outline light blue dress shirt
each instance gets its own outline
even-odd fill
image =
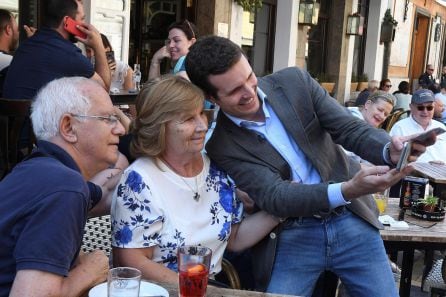
[[[308,184],[316,184],[321,183],[321,178],[318,172],[299,147],[292,137],[288,133],[272,108],[268,102],[266,95],[260,88],[257,88],[258,96],[262,103],[261,107],[265,116],[265,122],[248,121],[230,115],[226,113],[224,114],[238,126],[254,131],[265,138],[280,154],[287,162],[291,168],[292,176],[292,180],[299,183]],[[344,198],[341,191],[341,183],[328,184],[328,196],[330,208],[333,209],[339,206],[350,204]]]

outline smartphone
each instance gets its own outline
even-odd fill
[[[446,130],[440,127],[438,127],[423,133],[412,139],[411,140],[412,142],[416,142],[421,143],[426,145],[430,145],[432,141],[428,141],[431,140],[432,140],[433,135],[438,135],[443,133],[446,132]]]
[[[64,25],[65,30],[70,33],[83,39],[87,38],[87,35],[79,30],[76,26],[79,25],[79,26],[83,25],[81,23],[76,21],[70,17],[68,17]]]
[[[108,61],[109,65],[110,63],[115,62],[115,60],[114,51],[110,51],[106,52],[107,63]]]
[[[397,164],[396,169],[397,171],[401,171],[408,163],[408,159],[410,155],[411,149],[411,141],[409,141],[405,143],[401,154]]]

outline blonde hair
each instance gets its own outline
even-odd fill
[[[168,75],[155,82],[144,86],[138,96],[136,104],[137,108],[137,115],[131,127],[133,138],[130,147],[130,152],[135,158],[147,156],[152,157],[158,157],[165,151],[166,145],[166,124],[171,121],[177,118],[180,113],[187,112],[191,112],[203,105],[204,99],[204,94],[199,88],[180,76],[176,76]]]

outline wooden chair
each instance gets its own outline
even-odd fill
[[[29,140],[26,146],[24,154],[25,156],[31,152],[35,141],[33,133],[31,128],[31,124],[24,126],[25,121],[29,120],[30,110],[32,100],[17,100],[0,98],[0,143],[1,165],[2,171],[0,175],[1,179],[8,173],[9,173],[19,160],[20,147],[19,146],[20,137],[23,129],[27,129],[28,131]]]
[[[388,133],[396,122],[401,119],[404,115],[408,116],[410,112],[411,111],[407,111],[400,109],[398,109],[393,112],[389,116],[386,120],[381,126],[381,128],[385,129]]]

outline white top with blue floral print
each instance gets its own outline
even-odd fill
[[[205,154],[203,154],[204,168],[198,176],[189,178],[181,177],[174,172],[158,159],[146,158],[139,158],[126,169],[114,194],[111,211],[112,223],[112,245],[121,248],[132,248],[155,247],[152,260],[162,264],[177,272],[176,250],[179,246],[188,245],[200,245],[208,247],[212,250],[212,257],[210,273],[215,274],[221,270],[221,260],[231,232],[231,225],[241,222],[243,210],[242,203],[235,197],[233,184],[229,181],[227,175],[216,167]],[[198,201],[193,200],[196,179],[200,196]]]

